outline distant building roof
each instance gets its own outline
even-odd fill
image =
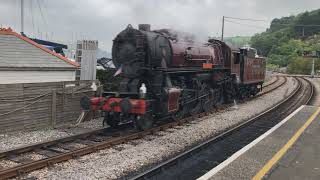
[[[79,64],[61,55],[56,53],[24,36],[21,35],[13,31],[9,28],[8,29],[0,28],[0,69],[13,68],[31,68],[44,69],[42,70],[49,69],[72,69],[79,68]]]

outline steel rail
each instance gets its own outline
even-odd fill
[[[308,105],[312,105],[312,101],[315,96],[315,87],[311,81],[304,77],[300,77],[303,79],[308,82],[308,83],[311,88],[311,94],[309,98],[310,99],[308,99],[306,104]]]
[[[11,168],[5,169],[0,171],[0,179],[5,179],[13,177],[35,170],[57,163],[81,156],[91,153],[95,152],[102,149],[108,148],[115,145],[121,144],[127,142],[131,140],[138,139],[150,134],[153,134],[158,131],[162,131],[166,129],[171,128],[175,126],[181,125],[192,120],[194,120],[194,116],[187,118],[170,123],[155,127],[146,131],[143,131],[127,135],[110,139],[105,141],[100,142],[80,148],[54,156],[39,160],[33,161],[29,163],[22,164]],[[209,113],[202,113],[195,116],[199,117],[203,117]]]
[[[32,151],[33,149],[37,149],[54,145],[60,143],[69,142],[74,140],[75,139],[83,138],[94,135],[95,134],[103,133],[109,128],[102,128],[96,130],[90,131],[83,133],[71,136],[60,138],[53,140],[46,141],[44,142],[31,144],[27,145],[17,148],[10,149],[5,151],[0,151],[0,159],[11,155],[13,154],[24,153]],[[280,84],[274,88],[264,93],[263,94],[269,93],[270,92],[283,85],[285,83],[282,83]],[[279,80],[278,75],[276,80],[269,84],[269,85],[273,84]],[[261,94],[257,94],[260,96],[262,95],[262,92]]]
[[[268,93],[277,89],[283,85],[287,83],[287,77],[283,76],[282,76],[284,80],[285,81],[283,81],[277,85],[273,87],[269,88],[271,89],[263,90],[254,97],[258,97]],[[276,80],[273,84],[272,82],[272,85],[279,81],[278,79],[277,82]],[[271,87],[269,86],[270,85],[266,86],[263,88],[267,87]]]
[[[73,139],[85,138],[92,135],[93,134],[97,134],[102,133],[104,132],[106,128],[101,128],[103,129],[99,129],[87,132],[84,133],[71,136],[60,138],[39,143],[36,143],[23,146],[18,148],[14,148],[4,151],[0,151],[0,159],[10,156],[14,154],[20,154],[29,152],[35,150],[33,149],[38,149],[51,146],[60,143],[69,142],[75,140]]]
[[[263,88],[267,87],[274,84],[279,81],[279,76],[274,76],[276,79],[272,81],[265,84],[263,84]]]
[[[35,170],[74,158],[98,151],[99,150],[111,147],[115,145],[121,144],[129,141],[134,139],[138,139],[150,134],[154,134],[155,132],[162,131],[166,129],[185,124],[185,123],[196,120],[196,119],[207,116],[212,113],[216,112],[216,109],[210,110],[212,111],[202,113],[182,119],[172,122],[155,127],[145,131],[140,132],[136,132],[130,133],[119,137],[115,137],[103,141],[88,145],[85,147],[67,151],[69,152],[62,152],[57,155],[38,160],[33,161],[18,165],[14,167],[1,170],[0,168],[0,179],[4,179],[13,177],[21,175],[31,171]],[[85,133],[68,137],[57,139],[56,140],[39,143],[25,146],[20,148],[14,149],[8,151],[0,152],[0,158],[4,158],[19,154],[35,151],[39,149],[44,149],[58,144],[71,142],[77,139],[81,138],[85,138],[91,136],[95,134],[103,133],[106,129],[100,129],[98,130],[92,131]],[[287,81],[285,77],[285,80],[274,88],[273,88],[263,94],[268,93],[276,89],[284,84]],[[258,94],[257,96],[262,96]]]
[[[169,164],[174,164],[182,160],[187,158],[187,157],[200,151],[211,144],[213,144],[224,139],[225,138],[238,131],[241,129],[245,128],[250,125],[254,122],[259,121],[262,117],[266,116],[279,108],[294,99],[300,92],[303,91],[302,85],[302,81],[298,80],[298,85],[292,93],[287,97],[278,103],[274,106],[261,113],[256,116],[249,119],[229,129],[220,134],[209,139],[196,146],[195,146],[190,149],[171,158],[151,168],[132,177],[129,176],[129,179],[133,180],[138,179],[149,179],[153,176],[162,171],[166,167],[171,165]],[[311,100],[314,95],[313,87],[312,83],[304,78],[300,78],[308,82],[308,86],[312,88],[309,94],[303,94],[304,96],[300,98],[302,100],[301,104],[307,104]],[[308,99],[304,100],[303,99],[303,98],[307,98]],[[296,80],[299,78],[295,78]]]

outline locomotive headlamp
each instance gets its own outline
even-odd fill
[[[143,84],[142,82],[140,89],[139,87],[139,92],[140,98],[145,98],[146,97],[147,89],[144,82]]]
[[[240,77],[238,76],[236,76],[236,80],[239,85],[240,82]]]

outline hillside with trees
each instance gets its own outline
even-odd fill
[[[244,46],[250,44],[250,41],[251,37],[249,36],[236,36],[234,37],[225,37],[224,40],[227,44],[235,48],[239,48]]]
[[[320,50],[320,9],[312,11],[302,13],[295,16],[283,17],[279,19],[277,18],[272,20],[270,27],[265,32],[258,34],[254,35],[251,39],[251,46],[258,49],[258,53],[262,55],[267,57],[268,67],[287,67],[287,73],[293,73],[306,74],[310,73],[311,63],[310,59],[302,58],[302,51],[311,51]],[[320,62],[318,59],[315,65],[319,67]]]

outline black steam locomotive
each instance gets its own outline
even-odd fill
[[[260,90],[265,77],[265,59],[257,56],[254,49],[246,48],[236,50],[232,50],[226,43],[215,39],[210,39],[206,42],[201,43],[194,41],[194,36],[189,34],[168,29],[150,30],[150,25],[142,24],[138,29],[134,29],[130,24],[126,29],[119,33],[113,41],[112,54],[112,60],[117,69],[116,75],[121,76],[121,81],[117,92],[104,92],[102,97],[93,97],[90,99],[84,99],[81,103],[84,109],[102,110],[106,124],[114,127],[122,123],[132,122],[139,128],[143,130],[152,127],[154,121],[166,118],[170,118],[177,119],[201,112],[210,110],[212,107],[225,102],[230,102],[237,98],[242,99],[247,97],[256,95]]]

